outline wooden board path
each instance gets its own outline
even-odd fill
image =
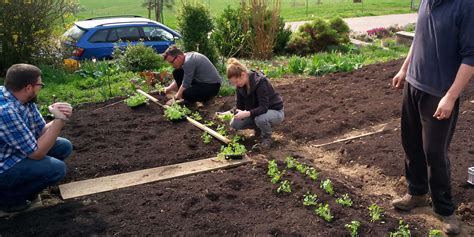
[[[147,169],[143,170],[120,174],[69,183],[61,185],[59,187],[63,199],[68,199],[92,194],[114,190],[118,189],[157,181],[161,181],[184,176],[226,168],[230,168],[251,162],[249,158],[246,155],[245,158],[241,160],[219,160],[216,158],[211,158],[183,163]]]

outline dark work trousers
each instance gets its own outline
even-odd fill
[[[209,100],[218,94],[220,89],[220,83],[201,83],[192,81],[191,87],[185,89],[183,93],[183,99],[188,103],[201,102],[205,102]],[[173,72],[174,79],[177,84],[178,88],[182,85],[182,83],[184,76],[184,69],[175,69]]]
[[[403,99],[401,123],[402,142],[406,155],[405,165],[406,177],[408,184],[408,192],[412,195],[422,195],[427,194],[430,190],[432,199],[434,211],[438,214],[444,216],[448,216],[454,213],[455,209],[451,194],[450,175],[450,162],[448,156],[448,148],[454,133],[459,111],[459,99],[456,101],[450,118],[445,120],[438,120],[433,117],[441,98],[429,94],[415,88],[406,82],[403,94]]]

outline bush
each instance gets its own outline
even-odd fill
[[[216,64],[218,60],[217,51],[215,46],[209,39],[209,35],[213,28],[213,22],[208,8],[200,2],[196,2],[184,1],[181,9],[179,10],[177,18],[177,25],[183,37],[183,46],[185,51],[197,51],[207,56],[212,63]]]
[[[48,63],[52,63],[59,64],[61,57],[56,39],[52,36],[56,24],[68,14],[73,12],[78,6],[74,2],[67,0],[21,1],[16,0],[12,1],[0,1],[0,73],[14,64],[19,63],[29,63],[33,64]]]
[[[139,43],[135,45],[129,45],[123,50],[117,47],[115,49],[113,55],[114,59],[116,59],[123,71],[127,71],[138,72],[146,70],[157,69],[161,68],[165,63],[163,58],[158,54],[157,54],[153,48],[145,46],[143,43]]]
[[[286,52],[286,48],[292,34],[292,32],[290,28],[289,27],[285,28],[284,18],[280,18],[280,24],[276,39],[276,41],[273,50],[275,54],[281,54]]]
[[[245,15],[241,13],[241,8],[235,9],[231,8],[228,6],[220,16],[216,20],[216,26],[211,36],[212,41],[214,42],[221,56],[225,58],[234,57],[241,57],[246,50],[248,50],[248,41],[250,36],[250,32],[243,29],[243,24]]]
[[[349,29],[346,23],[341,18],[335,18],[328,21],[319,18],[312,21],[314,22],[307,23],[299,27],[298,31],[292,35],[288,44],[288,49],[292,52],[301,55],[305,55],[326,50],[332,46],[337,46],[341,44],[349,42]]]

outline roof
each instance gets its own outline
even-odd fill
[[[75,23],[78,27],[82,28],[87,29],[93,28],[99,26],[115,24],[120,23],[122,24],[127,23],[135,23],[142,24],[144,23],[161,24],[157,22],[146,18],[140,17],[105,17],[103,18],[95,18],[79,21]]]
[[[100,26],[111,26],[121,24],[119,25],[134,24],[147,24],[158,25],[168,30],[176,36],[181,37],[179,33],[172,29],[158,22],[151,20],[147,18],[136,16],[119,16],[115,17],[105,17],[93,18],[85,20],[75,22],[75,25],[81,28],[86,30]]]

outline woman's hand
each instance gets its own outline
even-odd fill
[[[237,113],[234,117],[234,119],[244,119],[248,117],[250,117],[250,111],[240,110],[237,109],[236,111]]]

